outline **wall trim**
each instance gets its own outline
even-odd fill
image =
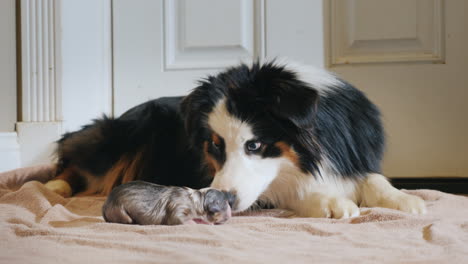
[[[30,166],[49,163],[54,161],[55,142],[59,139],[62,133],[62,122],[20,122],[16,124],[17,129],[20,154],[20,164],[23,166]]]
[[[21,18],[22,62],[22,112],[21,121],[26,122],[46,122],[55,121],[60,114],[56,103],[60,101],[60,92],[57,91],[56,80],[56,41],[55,37],[56,27],[56,9],[55,0],[21,0]]]
[[[20,167],[20,147],[18,142],[17,133],[15,132],[0,132],[0,172],[11,170]]]
[[[62,133],[61,121],[62,117],[62,99],[61,86],[59,82],[61,64],[56,63],[60,61],[60,43],[59,35],[61,31],[60,24],[60,0],[21,0],[19,6],[20,22],[19,28],[21,45],[20,61],[21,65],[21,76],[19,86],[19,92],[21,105],[16,126],[19,157],[19,166],[30,166],[50,162],[54,143]]]
[[[113,90],[112,79],[112,0],[95,1],[29,0],[18,0],[18,5],[20,17],[18,21],[18,34],[21,42],[18,57],[21,78],[18,78],[18,100],[21,105],[18,110],[18,122],[16,126],[20,155],[20,166],[28,166],[53,161],[52,154],[55,142],[65,130],[74,130],[104,113],[112,115]],[[80,71],[87,64],[92,65],[93,69]],[[90,45],[72,45],[76,42],[83,42]],[[89,12],[83,16],[82,11]],[[75,34],[79,32],[84,34]]]

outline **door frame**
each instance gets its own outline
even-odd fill
[[[16,131],[16,141],[19,145],[19,149],[10,155],[21,158],[19,163],[21,167],[51,162],[56,141],[64,132],[75,130],[91,120],[104,114],[112,115],[113,88],[112,87],[112,0],[93,1],[89,0],[67,2],[62,0],[47,0],[39,2],[35,0],[17,0],[17,52],[18,76],[17,91],[18,101]],[[86,70],[86,64],[101,71],[94,73]],[[87,45],[77,46],[81,41]],[[92,12],[92,19],[86,12]],[[94,104],[88,104],[88,97]],[[76,107],[80,106],[80,111],[75,111]],[[81,108],[80,103],[87,106]],[[79,84],[84,84],[77,88]]]

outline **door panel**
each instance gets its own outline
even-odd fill
[[[444,25],[442,0],[394,0],[390,1],[382,0],[353,0],[349,1],[331,0],[329,4],[329,18],[331,33],[330,49],[331,53],[330,63],[334,65],[354,63],[385,62],[443,62]]]
[[[263,23],[255,23],[261,15],[262,10],[259,1],[250,1],[204,0],[200,1],[172,0],[165,1],[141,0],[135,1],[115,0],[114,5],[114,43],[115,91],[114,100],[115,114],[119,114],[132,106],[146,100],[163,96],[182,95],[187,93],[195,87],[197,80],[217,70],[237,63],[242,60],[248,62],[258,57],[262,57],[263,51],[261,39],[256,37],[261,29]]]
[[[393,1],[381,0],[361,0],[345,1],[331,0],[325,14],[328,22],[329,38],[328,64],[332,70],[364,91],[382,110],[388,138],[388,146],[383,170],[390,177],[468,176],[468,106],[466,102],[468,97],[468,36],[466,29],[468,25],[468,19],[466,15],[468,4],[463,0],[446,1],[430,0]]]
[[[241,59],[247,61],[259,56],[261,46],[254,42],[255,27],[254,20],[261,10],[256,10],[254,1],[244,0],[240,1],[212,0],[193,1],[181,0],[165,0],[163,9],[164,45],[164,71],[199,69],[204,67],[209,69],[226,67],[235,64]]]

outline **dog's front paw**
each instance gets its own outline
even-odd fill
[[[340,198],[334,197],[336,198],[331,198],[329,205],[331,213],[331,217],[337,219],[341,219],[353,217],[356,217],[360,215],[360,211],[357,205],[352,201],[348,199],[344,198]]]
[[[324,196],[320,197],[316,197],[312,202],[308,204],[308,207],[304,209],[302,213],[304,216],[321,218],[321,217],[341,219],[359,216],[360,212],[358,206],[352,201],[346,198],[342,197],[331,197]]]
[[[408,194],[398,191],[387,197],[381,201],[381,206],[387,208],[400,210],[408,213],[417,214],[424,214],[427,212],[426,207],[424,200],[417,196],[412,195]]]

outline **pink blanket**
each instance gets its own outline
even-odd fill
[[[389,209],[377,208],[362,208],[360,217],[342,220],[303,218],[282,218],[283,212],[276,210],[266,210],[234,217],[227,224],[218,226],[197,225],[183,226],[141,226],[104,223],[100,213],[105,197],[75,197],[66,199],[44,188],[42,183],[52,176],[51,167],[45,166],[18,170],[0,174],[0,263],[234,263],[468,263],[468,198],[429,190],[407,191],[423,198],[427,202],[428,215],[416,216]]]

